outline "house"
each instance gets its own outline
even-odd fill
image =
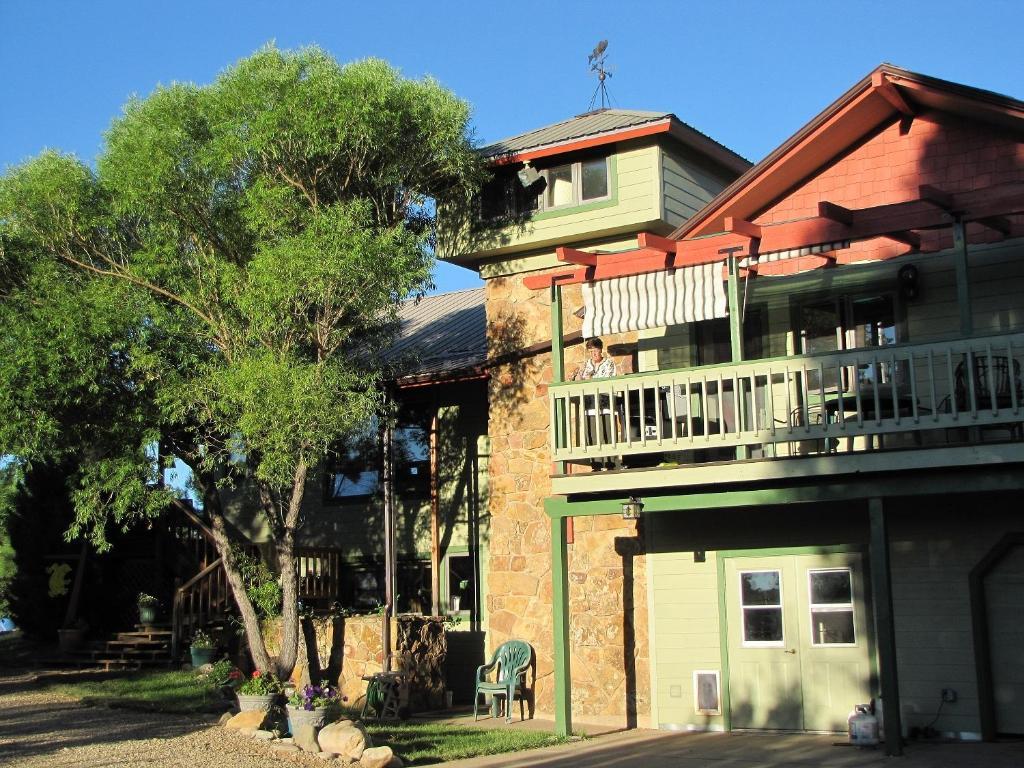
[[[489,353],[531,348],[537,353],[493,367],[489,388],[490,498],[488,645],[513,637],[528,639],[537,649],[536,707],[567,733],[574,718],[679,730],[844,730],[852,707],[881,696],[889,752],[901,749],[893,734],[934,731],[965,739],[1024,733],[1024,676],[1016,618],[1024,603],[1024,521],[1021,516],[1024,406],[1024,102],[882,64],[754,167],[670,115],[605,109],[487,147],[496,176],[483,210],[500,224],[474,241],[460,240],[446,255],[485,277]],[[583,335],[601,335],[624,374],[611,378],[567,382]]]

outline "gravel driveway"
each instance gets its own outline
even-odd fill
[[[214,726],[212,717],[160,714],[82,705],[74,700],[43,691],[34,674],[15,677],[0,677],[0,765],[12,768],[25,768],[29,766],[98,768],[102,766],[164,766],[178,768],[246,768],[277,765],[326,766],[324,761],[312,755],[295,754],[279,755],[269,745]]]

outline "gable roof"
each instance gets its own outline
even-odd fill
[[[413,377],[438,380],[468,372],[482,365],[487,358],[485,300],[485,289],[481,287],[423,297],[417,301],[407,301],[400,308],[398,314],[400,326],[397,338],[383,356],[395,366],[397,376],[401,378]]]
[[[1003,95],[926,76],[883,63],[845,93],[765,158],[748,170],[669,236],[674,239],[690,238],[724,231],[726,217],[750,221],[782,196],[844,153],[873,131],[902,117],[909,119],[935,110],[992,124],[1024,134],[1024,102]]]
[[[665,133],[738,173],[750,168],[750,162],[726,147],[681,121],[673,113],[607,108],[586,113],[546,126],[500,140],[480,149],[482,155],[496,164],[525,161],[660,133]]]

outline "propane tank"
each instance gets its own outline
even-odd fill
[[[878,719],[870,711],[870,705],[856,705],[848,719],[848,732],[851,745],[862,747],[877,746],[879,742],[878,735]]]

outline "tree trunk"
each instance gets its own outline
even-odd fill
[[[244,582],[235,563],[223,515],[218,503],[211,504],[207,503],[206,510],[209,515],[215,543],[244,626],[247,643],[254,663],[259,670],[272,670],[272,663],[263,638],[262,630],[258,616],[247,594]]]
[[[293,476],[292,491],[290,495],[282,532],[276,544],[277,561],[282,587],[282,647],[277,663],[279,674],[282,678],[291,675],[297,659],[299,635],[298,605],[299,601],[298,578],[295,556],[295,531],[298,525],[308,469],[306,462],[300,461]]]

